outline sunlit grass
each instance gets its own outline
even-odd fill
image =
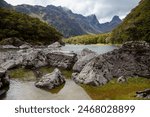
[[[107,84],[103,86],[96,87],[85,85],[81,85],[89,95],[92,99],[97,100],[102,100],[109,99],[114,100],[118,99],[119,100],[124,100],[137,99],[139,99],[135,97],[135,92],[140,90],[144,90],[145,89],[150,88],[150,79],[142,78],[130,78],[127,83],[117,83],[116,79],[115,79],[111,81]]]

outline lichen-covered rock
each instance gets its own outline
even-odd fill
[[[91,60],[97,56],[98,55],[94,52],[88,49],[83,49],[79,55],[78,56],[78,61],[74,64],[73,69],[74,72],[80,72],[87,63]]]
[[[77,60],[77,56],[76,58],[77,55],[74,53],[66,51],[52,51],[48,53],[47,56],[47,60],[50,66],[55,67],[67,69],[72,69],[73,66]]]
[[[118,78],[122,76],[126,77],[139,76],[146,77],[150,78],[150,45],[147,43],[143,41],[137,41],[135,42],[133,41],[125,43],[120,49],[117,49],[94,58],[87,64],[85,66],[79,74],[74,80],[78,83],[89,84],[96,85],[96,86],[105,84],[109,81],[114,77],[116,77]]]
[[[47,60],[46,62],[47,58],[44,52],[40,50],[32,49],[31,50],[22,54],[23,57],[22,64],[24,67],[29,69],[42,67],[47,65]]]
[[[53,72],[45,75],[38,81],[35,83],[35,86],[39,88],[40,88],[49,89],[47,90],[52,89],[61,85],[65,83],[65,78],[59,70],[59,69],[56,68]]]

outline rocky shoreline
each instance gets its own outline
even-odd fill
[[[131,41],[124,44],[119,48],[107,53],[100,55],[88,49],[84,49],[78,54],[68,51],[64,51],[60,49],[62,45],[57,42],[53,44],[46,47],[38,48],[33,47],[27,44],[20,45],[19,48],[14,46],[14,48],[19,50],[14,51],[4,52],[0,52],[1,56],[0,61],[0,96],[8,91],[4,89],[9,86],[9,77],[6,72],[11,69],[23,67],[23,68],[32,70],[36,71],[38,68],[46,66],[58,68],[51,73],[41,76],[37,74],[38,78],[35,84],[36,87],[41,88],[51,89],[61,85],[65,83],[65,78],[58,69],[61,68],[69,70],[73,70],[72,78],[76,83],[89,85],[96,86],[104,85],[114,78],[120,78],[123,82],[122,78],[128,79],[128,77],[143,77],[150,78],[150,45],[143,41],[137,41],[135,42]],[[6,45],[1,48],[6,49],[13,47],[9,45],[10,46],[6,46]]]

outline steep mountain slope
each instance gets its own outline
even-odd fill
[[[30,16],[20,13],[17,12],[12,10],[7,10],[3,8],[0,8],[0,41],[6,38],[13,37],[17,37],[27,42],[34,44],[40,44],[38,43],[45,44],[49,44],[54,42],[60,40],[61,36],[61,34],[59,33],[53,28],[46,23],[40,21],[39,19],[30,17]]]
[[[73,13],[72,11],[66,8],[60,6],[58,7],[51,5],[46,6],[48,7],[37,6],[23,5],[19,5],[14,7],[18,12],[22,12],[34,17],[36,17],[42,20],[47,22],[53,26],[66,37],[74,36],[78,35],[87,34],[94,34],[107,32],[111,31],[114,27],[118,26],[119,23],[120,25],[121,20],[115,19],[113,21],[105,23],[106,24],[100,24],[95,15],[91,15],[86,17],[82,15]]]
[[[123,22],[119,27],[114,30],[113,29],[112,38],[112,42],[117,43],[122,43],[127,41],[136,40],[144,40],[148,42],[150,42],[150,0],[141,0],[141,1],[137,7],[133,9],[129,15],[125,18]]]
[[[119,17],[120,16],[114,16],[110,22],[105,23],[101,24],[101,29],[105,32],[110,32],[111,31],[119,25],[122,21]]]
[[[0,7],[3,8],[11,8],[12,6],[3,0],[0,0]]]

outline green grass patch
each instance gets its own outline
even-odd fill
[[[53,72],[55,68],[51,67],[43,67],[39,69],[43,74],[45,74]],[[62,73],[67,79],[70,79],[72,75],[72,71],[70,70],[60,69],[59,67],[59,69]]]
[[[102,34],[98,34],[84,35],[72,37],[62,40],[66,43],[71,44],[98,44],[99,43],[104,44],[108,44],[109,43],[109,39],[111,35],[111,33],[106,33]]]
[[[114,100],[134,100],[139,99],[133,96],[135,96],[135,92],[138,91],[143,90],[149,88],[150,88],[150,79],[142,78],[129,78],[127,83],[117,83],[116,79],[115,79],[111,81],[107,84],[103,86],[96,87],[85,85],[81,85],[92,99],[97,100],[103,100],[107,99]]]
[[[16,69],[9,71],[9,74],[11,78],[15,78],[25,80],[32,80],[36,79],[36,78],[33,72],[30,70],[22,68],[18,68],[20,69]]]

